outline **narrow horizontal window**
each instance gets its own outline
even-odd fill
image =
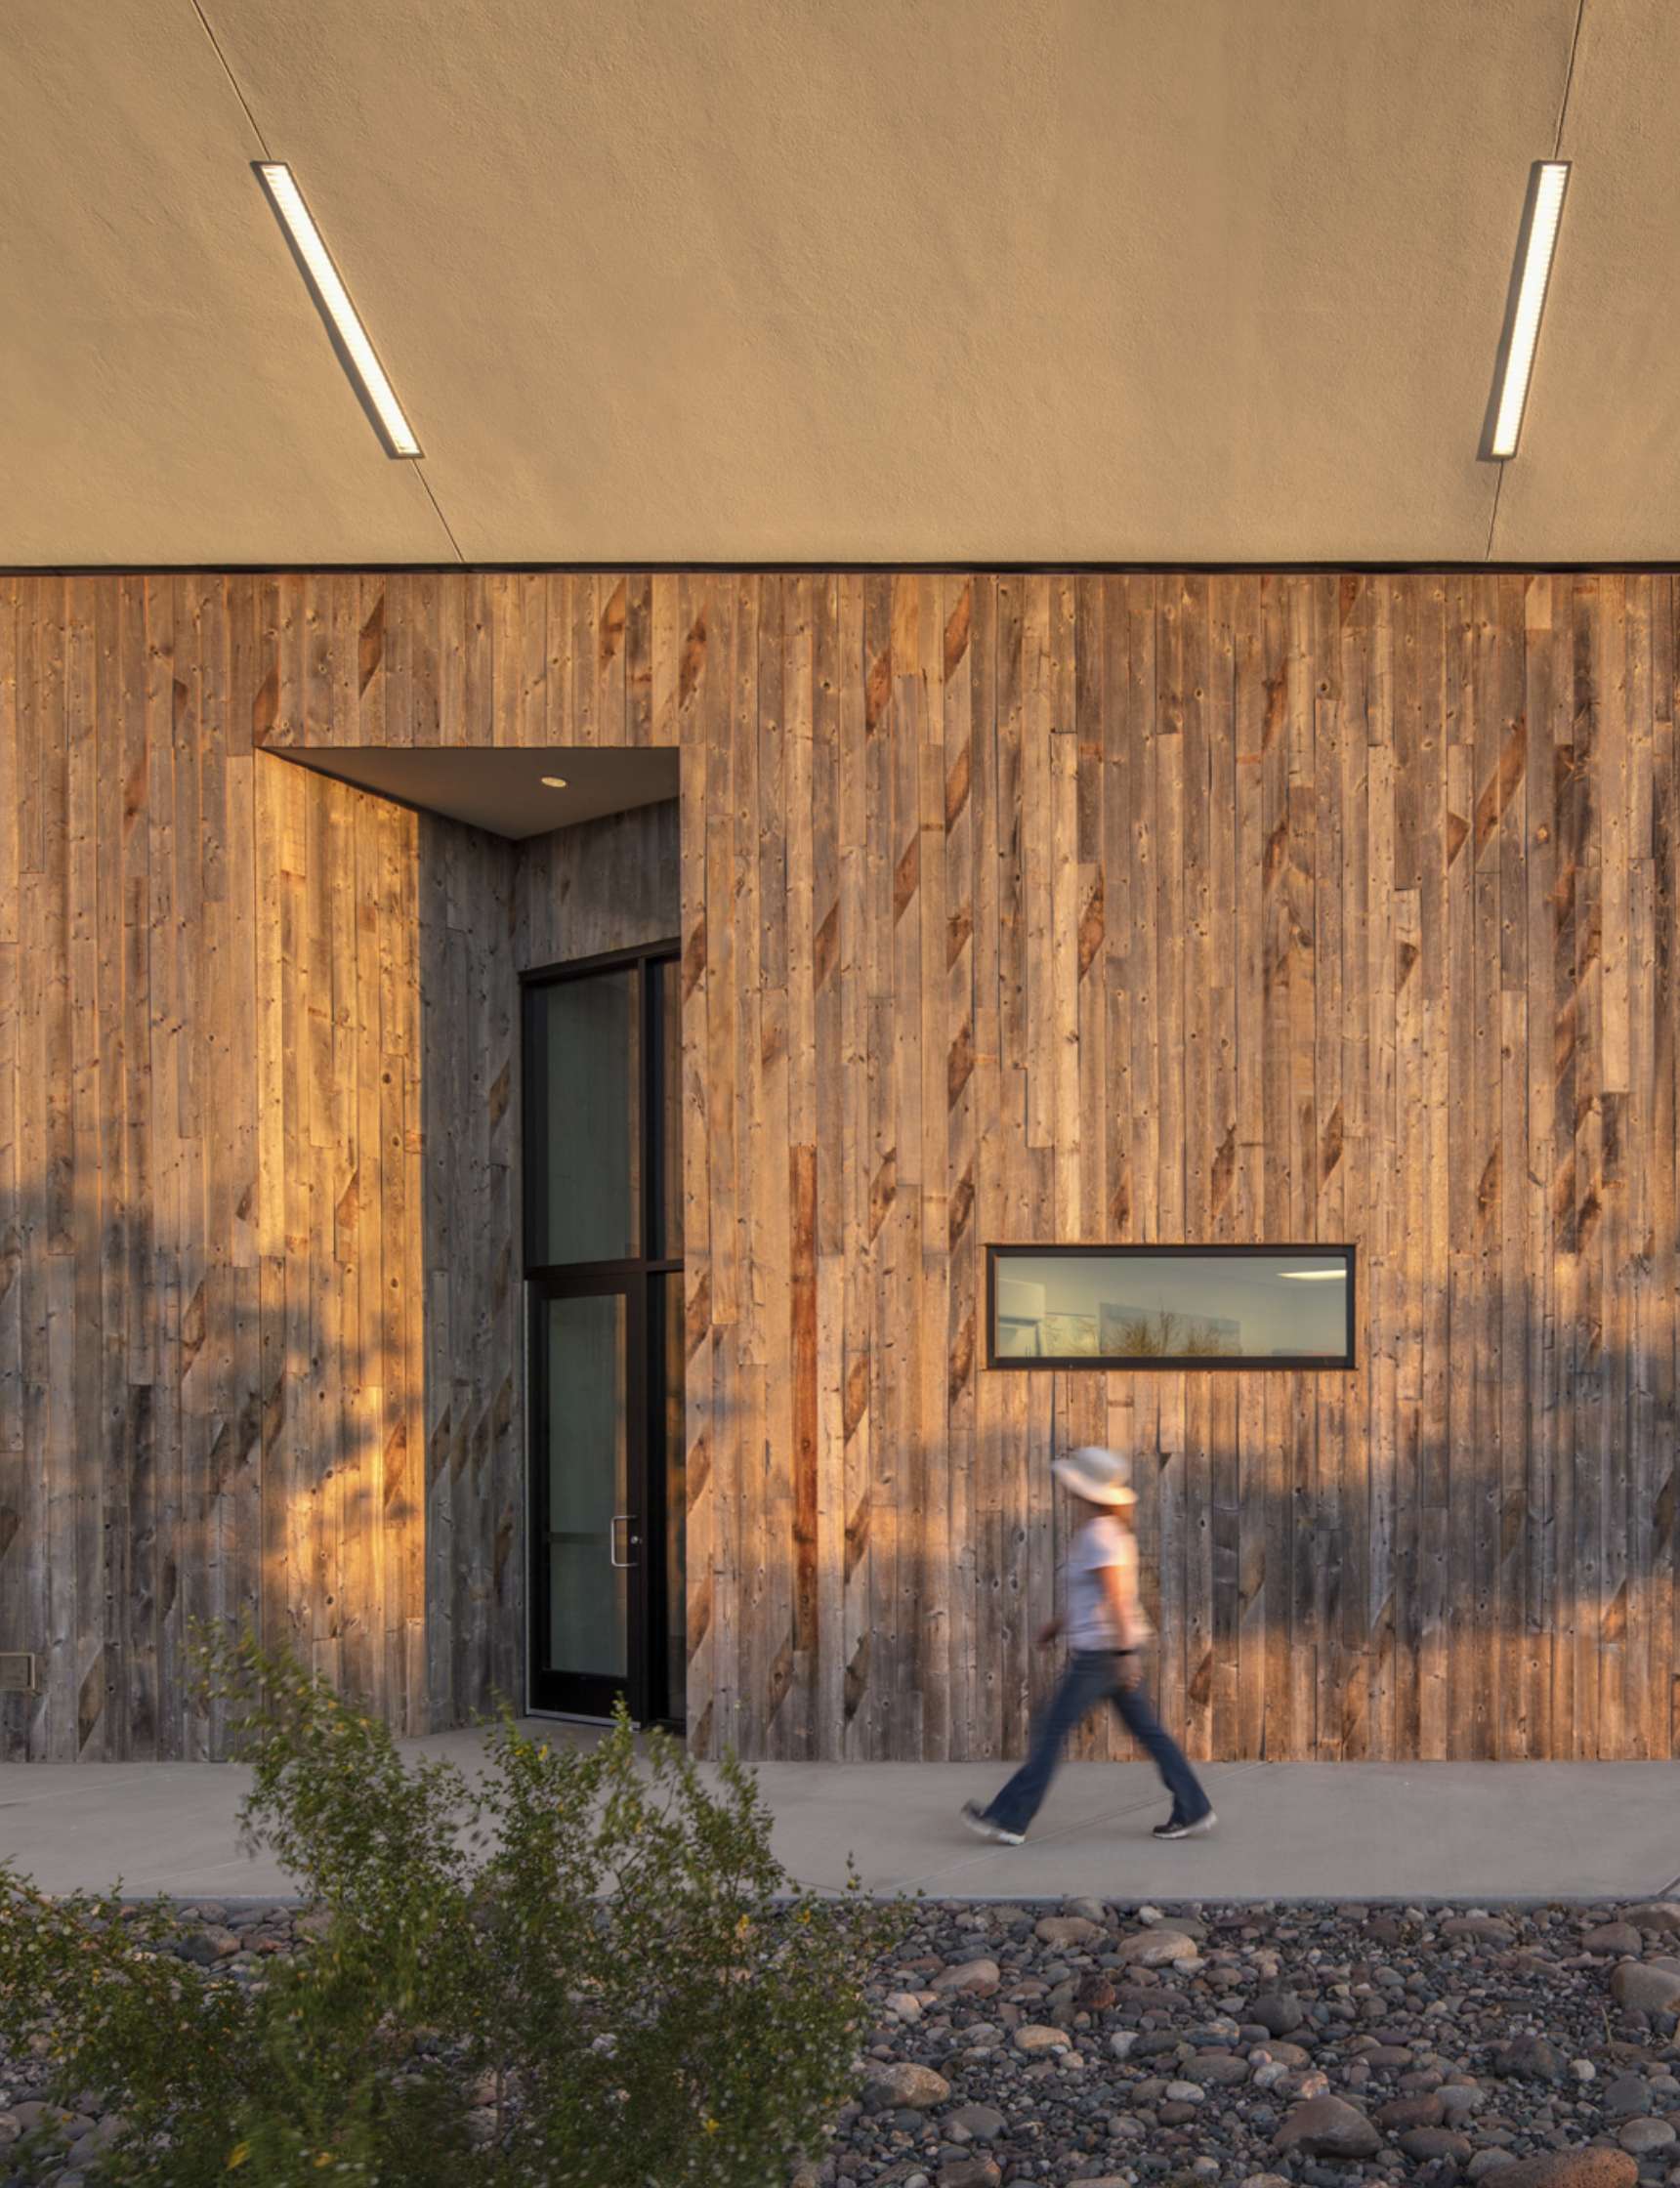
[[[988,1366],[999,1368],[1348,1368],[1354,1365],[1355,1254],[1352,1245],[1314,1246],[991,1246],[987,1253]]]

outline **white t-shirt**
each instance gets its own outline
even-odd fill
[[[1113,1650],[1120,1646],[1102,1575],[1107,1568],[1119,1567],[1121,1593],[1129,1623],[1128,1646],[1140,1646],[1151,1634],[1138,1597],[1136,1541],[1130,1530],[1110,1514],[1100,1513],[1085,1523],[1071,1540],[1067,1562],[1068,1634],[1071,1647],[1078,1651]]]

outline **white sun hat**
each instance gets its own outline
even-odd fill
[[[1081,1447],[1052,1461],[1052,1474],[1071,1492],[1094,1504],[1126,1508],[1137,1501],[1129,1483],[1130,1463],[1122,1454],[1102,1447]]]

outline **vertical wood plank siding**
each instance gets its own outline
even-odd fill
[[[691,1740],[760,1755],[972,1757],[1016,1751],[1050,1664],[1030,1649],[1063,1533],[1046,1464],[1056,1441],[1106,1437],[1133,1450],[1167,1704],[1203,1756],[1662,1756],[1680,1752],[1676,1329],[1680,1330],[1674,579],[1665,574],[512,574],[508,572],[0,579],[0,1646],[39,1652],[44,1691],[0,1698],[0,1754],[61,1757],[217,1752],[183,1680],[187,1622],[249,1611],[406,1726],[446,1723],[519,1678],[524,1598],[518,1286],[517,970],[680,927],[683,955]],[[987,1374],[981,1255],[988,1240],[1314,1239],[1359,1245],[1359,1368],[1349,1375]],[[681,745],[682,814],[510,847],[285,766],[273,749],[333,743]]]

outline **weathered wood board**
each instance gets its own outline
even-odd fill
[[[1046,1467],[1055,1441],[1104,1436],[1133,1451],[1165,1701],[1197,1754],[1281,1757],[1669,1755],[1680,1751],[1676,1331],[1680,1331],[1674,580],[1665,574],[400,573],[0,578],[0,1646],[39,1653],[43,1690],[0,1698],[0,1756],[201,1755],[219,1748],[184,1681],[187,1622],[249,1611],[407,1727],[449,1722],[518,1681],[524,1639],[517,972],[668,932],[683,943],[691,1740],[759,1755],[970,1757],[1014,1752],[1052,1665],[1030,1648],[1064,1532]],[[987,1241],[1322,1238],[1360,1247],[1359,1366],[1349,1375],[988,1375],[981,1324]],[[331,743],[681,744],[683,813],[512,847],[290,768],[276,751]]]

